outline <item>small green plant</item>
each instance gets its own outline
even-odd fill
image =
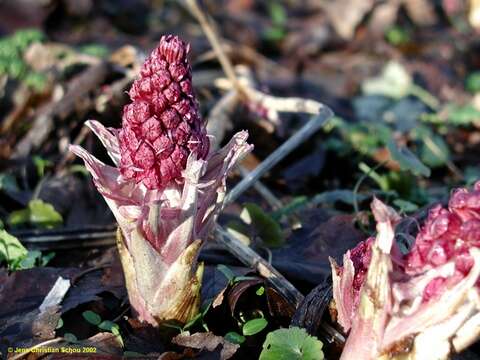
[[[479,168],[475,166],[467,166],[464,171],[465,183],[468,186],[472,186],[479,178],[480,180],[480,168]]]
[[[322,351],[323,344],[315,337],[311,336],[303,329],[296,327],[292,327],[287,329],[279,329],[272,332],[268,333],[265,341],[263,345],[263,349],[259,358],[261,360],[320,360],[324,359],[324,355]]]
[[[428,177],[430,174],[430,168],[423,163],[428,161],[434,167],[443,166],[449,155],[448,149],[442,138],[436,136],[432,140],[433,134],[428,128],[419,125],[417,128],[406,135],[410,137],[415,148],[414,152],[406,147],[399,147],[394,140],[395,130],[386,124],[368,122],[356,124],[351,124],[339,118],[336,126],[344,140],[343,148],[341,151],[347,154],[353,149],[361,154],[374,158],[380,149],[387,148],[389,151],[391,159],[397,162],[400,166],[402,170],[408,171],[415,175]],[[431,154],[430,148],[425,149],[426,145],[425,140],[433,141],[437,151],[436,156]]]
[[[32,268],[36,266],[46,266],[55,255],[54,251],[43,255],[41,251],[35,250],[28,251],[16,237],[4,230],[0,230],[0,263],[6,263],[9,270],[13,271]]]
[[[199,313],[195,316],[188,322],[185,325],[181,326],[176,323],[164,323],[163,326],[176,329],[177,330],[181,333],[183,333],[187,331],[193,327],[195,325],[200,324],[203,328],[204,330],[208,332],[209,330],[208,326],[204,319],[211,305],[211,302],[208,302]]]
[[[409,42],[410,40],[410,35],[408,31],[404,28],[397,25],[395,25],[391,27],[385,32],[385,37],[387,41],[391,44],[395,46],[403,45]]]
[[[225,339],[236,344],[241,344],[245,341],[247,336],[252,336],[262,331],[268,326],[268,322],[261,311],[254,311],[254,313],[247,316],[243,313],[240,313],[239,319],[237,319],[239,328],[241,329],[242,335],[235,331],[230,331],[225,335]],[[244,276],[235,276],[232,270],[220,263],[216,268],[228,279],[230,286],[239,281],[255,279],[254,277]],[[263,296],[265,292],[264,286],[259,286],[254,293],[258,296]]]
[[[448,118],[448,123],[452,125],[459,126],[468,126],[477,121],[480,121],[480,111],[474,107],[470,105],[457,105],[451,104],[447,106]]]
[[[230,331],[232,332],[229,332],[224,336],[225,340],[235,344],[239,344],[239,345],[246,341],[246,337],[242,335],[241,335],[234,331]]]
[[[40,156],[36,155],[32,156],[32,160],[36,168],[37,174],[41,179],[45,174],[45,169],[52,166],[53,165],[52,161],[45,159]]]
[[[429,177],[432,171],[418,159],[414,153],[410,151],[407,147],[398,147],[392,138],[387,143],[387,147],[393,160],[397,162],[402,170],[409,171],[415,175],[421,175],[427,177]]]
[[[271,22],[271,26],[264,31],[263,36],[266,40],[274,42],[283,40],[287,33],[286,27],[287,21],[287,13],[283,5],[278,1],[274,1],[272,0],[267,3],[268,9],[269,14]]]
[[[0,75],[5,74],[12,78],[20,81],[24,83],[29,87],[36,91],[42,91],[46,82],[46,78],[44,74],[36,72],[29,68],[23,59],[23,53],[32,43],[44,41],[44,37],[43,33],[35,29],[24,29],[16,32],[12,35],[4,38],[0,40]]]
[[[0,173],[0,191],[11,192],[15,192],[20,191],[18,184],[15,177],[13,175],[6,173]]]
[[[18,239],[10,234],[4,230],[0,230],[0,262],[6,262],[9,269],[11,270],[15,270],[20,268],[20,262],[28,255],[28,251],[21,243]]]
[[[418,210],[418,205],[409,201],[402,199],[395,199],[393,202],[394,205],[399,209],[400,213],[410,213]]]
[[[263,317],[258,318],[252,319],[244,323],[242,327],[242,332],[244,336],[252,336],[260,332],[266,328],[268,324],[268,321]]]
[[[63,336],[64,340],[70,343],[72,343],[74,344],[78,342],[77,336],[71,333],[65,333]]]
[[[195,324],[200,323],[203,328],[204,328],[208,333],[209,329],[204,319],[211,305],[211,301],[204,306],[204,307],[199,313],[183,326],[182,331],[182,332],[186,331],[195,325]]]
[[[89,323],[97,327],[101,330],[110,332],[115,336],[117,340],[123,348],[124,343],[121,335],[119,325],[109,320],[104,320],[96,313],[90,310],[89,310],[82,313],[83,318]]]
[[[467,77],[465,81],[465,86],[466,90],[472,93],[475,93],[480,92],[480,71],[477,71],[470,73]]]
[[[240,281],[256,279],[255,277],[249,276],[235,276],[235,275],[232,270],[225,265],[221,264],[217,265],[217,270],[219,270],[227,279],[230,285]]]
[[[431,108],[437,110],[440,105],[439,100],[422,87],[414,83],[412,76],[407,71],[404,66],[399,63],[394,61],[391,61],[386,64],[381,74],[378,76],[365,80],[362,84],[362,90],[365,95],[381,95],[395,99],[399,99],[408,96],[412,96],[416,97]]]
[[[285,242],[285,238],[281,227],[278,220],[275,216],[264,211],[261,207],[254,203],[245,203],[240,216],[241,221],[230,221],[227,226],[228,230],[236,236],[248,243],[250,243],[252,237],[258,236],[267,247],[273,248],[282,246]]]
[[[46,203],[39,199],[34,199],[29,202],[27,208],[15,211],[10,214],[7,221],[11,226],[16,227],[27,225],[42,228],[53,228],[63,224],[63,218],[54,208],[50,203]]]
[[[227,333],[224,337],[229,342],[237,344],[241,344],[246,341],[246,337],[255,335],[259,333],[265,329],[268,325],[268,321],[262,316],[262,317],[252,319],[247,321],[240,324],[242,333],[242,335],[235,331],[231,331]]]
[[[37,42],[41,42],[45,40],[45,35],[40,30],[32,28],[29,28],[16,31],[10,39],[15,46],[18,50],[23,51],[27,49],[31,44]]]
[[[46,266],[55,255],[55,252],[50,252],[44,255],[41,251],[37,250],[32,250],[27,253],[26,257],[21,260],[20,264],[19,264],[21,269],[29,269],[35,267],[42,267]]]
[[[57,330],[62,328],[64,324],[64,322],[62,318],[61,317],[58,319],[57,326],[54,328]]]

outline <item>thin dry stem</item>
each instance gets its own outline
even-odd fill
[[[226,248],[237,258],[246,265],[255,269],[273,285],[290,303],[296,307],[300,304],[304,297],[287,279],[270,264],[252,249],[242,243],[231,234],[220,226],[216,224],[215,232],[217,237]]]
[[[280,199],[277,198],[270,189],[259,180],[257,180],[253,185],[253,186],[258,193],[265,199],[271,207],[275,210],[281,209],[283,206],[283,204]],[[249,172],[247,169],[242,166],[239,166],[240,173],[242,176],[244,178],[248,176]]]
[[[267,94],[255,89],[250,87],[248,90],[249,92],[249,97],[256,102],[266,108],[270,110],[274,110],[280,112],[305,113],[314,115],[318,114],[323,105],[315,100],[296,97],[278,97]]]
[[[186,5],[192,14],[198,21],[218,58],[219,61],[225,73],[239,94],[247,96],[245,89],[239,81],[235,73],[234,68],[230,60],[225,53],[225,52],[218,36],[209,20],[202,10],[200,8],[196,0],[185,0]]]

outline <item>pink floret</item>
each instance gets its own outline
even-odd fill
[[[438,277],[431,280],[427,285],[423,294],[423,301],[428,301],[441,295],[445,289],[459,281],[468,274],[473,265],[473,260],[468,252],[471,247],[480,247],[480,182],[477,182],[471,192],[464,188],[453,190],[447,210],[439,204],[431,210],[427,219],[417,236],[414,246],[406,257],[406,271],[411,275],[419,274],[429,269],[434,268],[453,261],[455,265],[455,273],[448,278]]]

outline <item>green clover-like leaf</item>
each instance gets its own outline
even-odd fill
[[[323,343],[316,338],[310,335],[303,329],[296,327],[292,327],[288,329],[279,329],[269,333],[263,345],[263,349],[258,360],[320,360],[324,359],[324,355],[322,351]]]
[[[268,321],[264,318],[257,318],[248,321],[244,324],[242,328],[242,332],[244,336],[251,336],[256,334],[262,331],[268,325]]]

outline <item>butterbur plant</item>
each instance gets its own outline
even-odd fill
[[[201,247],[207,238],[218,213],[222,206],[226,190],[226,178],[229,171],[239,159],[253,148],[246,142],[248,135],[245,131],[237,133],[224,148],[214,152],[209,150],[209,141],[192,88],[191,70],[187,58],[189,46],[176,36],[162,36],[159,44],[142,66],[139,78],[134,82],[129,93],[132,102],[124,107],[122,129],[107,129],[97,121],[89,121],[85,124],[97,135],[107,150],[115,166],[106,165],[78,146],[70,146],[71,151],[83,159],[93,178],[94,183],[107,202],[119,225],[117,243],[121,259],[131,306],[140,320],[156,326],[165,321],[172,320],[185,323],[197,314],[200,300],[199,295],[203,266],[196,261]]]
[[[408,254],[401,254],[394,242],[394,228],[400,218],[393,210],[376,199],[371,205],[377,224],[377,236],[359,244],[355,249],[345,254],[342,268],[332,261],[333,287],[334,299],[338,315],[337,321],[349,335],[341,359],[446,359],[452,353],[461,351],[480,337],[480,182],[472,190],[458,189],[452,193],[447,209],[439,205],[431,209],[428,217],[421,227]]]

